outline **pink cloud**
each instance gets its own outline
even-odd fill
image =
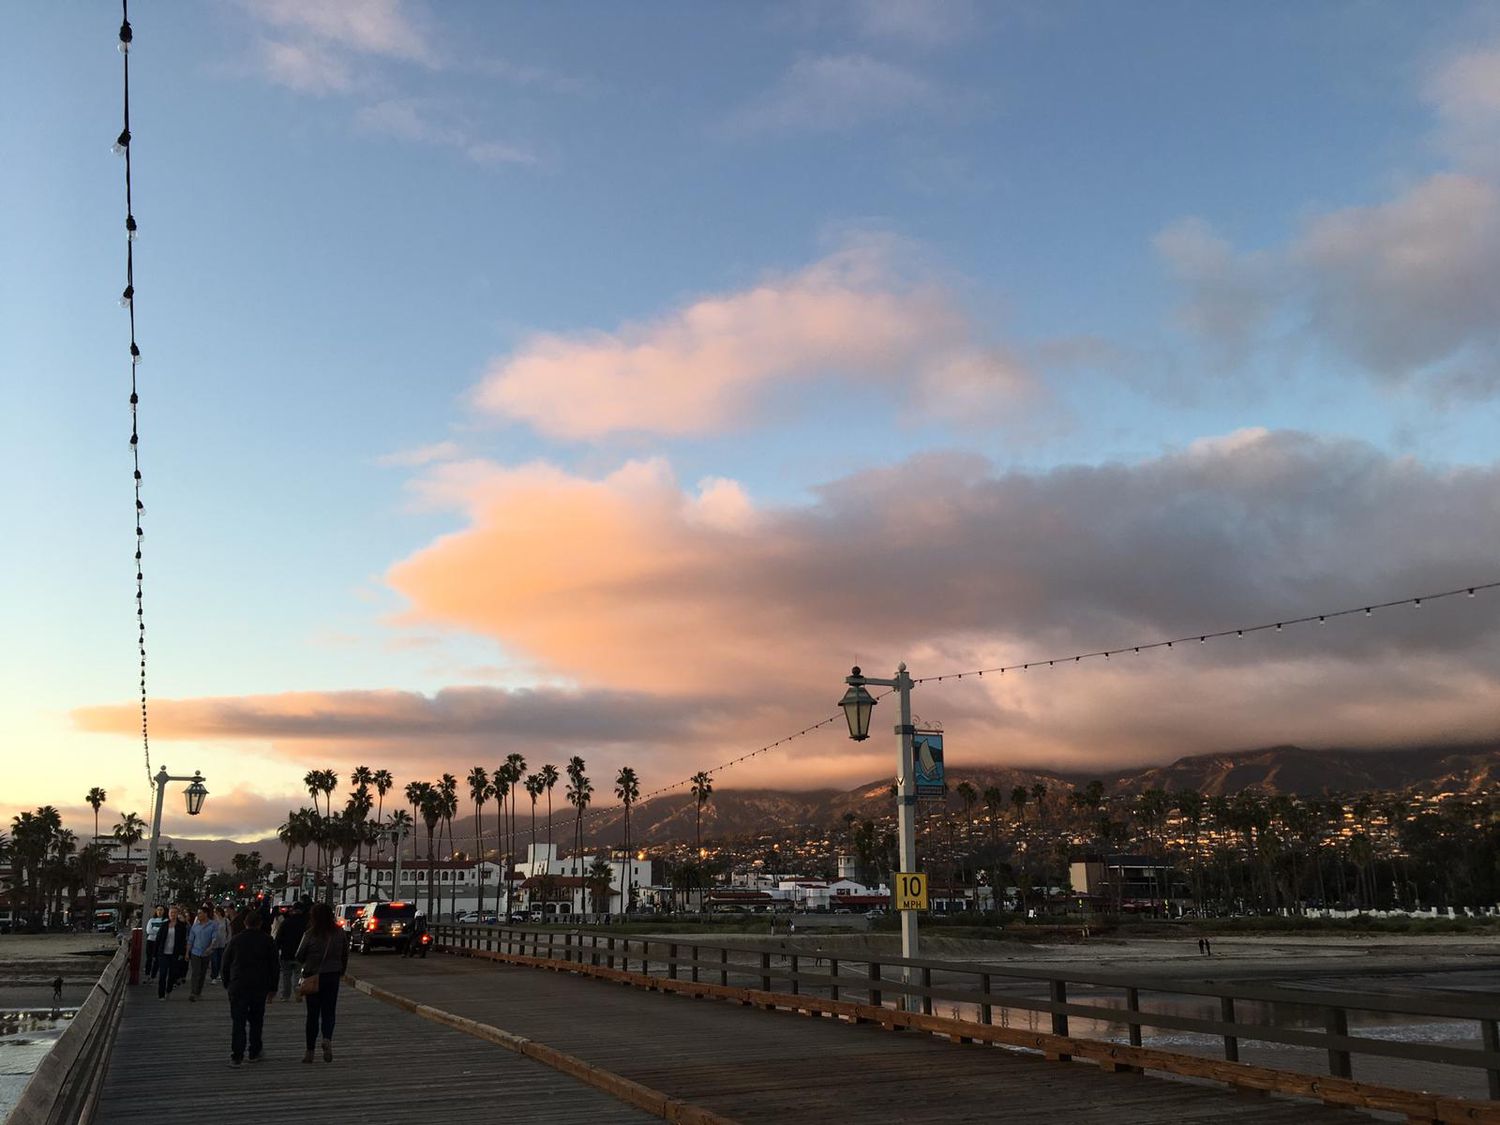
[[[677,435],[722,431],[747,422],[772,386],[852,375],[905,394],[924,409],[993,415],[1019,403],[1033,387],[1021,364],[1001,351],[976,343],[974,330],[951,292],[933,280],[904,276],[892,243],[865,239],[794,274],[772,278],[742,291],[704,298],[647,323],[626,325],[612,333],[538,335],[492,367],[474,392],[474,403],[486,414],[527,422],[549,436],[585,440],[621,431]]]

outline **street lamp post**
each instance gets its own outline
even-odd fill
[[[169,775],[164,764],[153,779],[156,792],[148,856],[146,883],[142,906],[142,924],[156,905],[157,883],[157,855],[166,783],[174,781],[185,781],[190,783],[184,794],[188,816],[199,815],[208,792],[204,784],[204,779],[199,771],[191,776],[177,776]]]
[[[893,680],[865,677],[857,665],[845,680],[848,687],[840,703],[845,713],[851,739],[858,741],[867,740],[875,699],[867,690],[867,685],[893,688],[899,693],[900,721],[894,730],[900,739],[897,782],[898,808],[899,858],[902,872],[915,872],[917,868],[915,826],[916,785],[913,746],[914,729],[909,694],[914,683],[902,661]],[[914,959],[919,955],[918,917],[915,911],[900,911],[903,958]],[[908,991],[904,996],[903,1005],[909,1011],[920,1010],[920,999]],[[914,979],[913,970],[908,966],[904,971],[905,982],[910,986]]]

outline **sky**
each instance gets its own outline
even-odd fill
[[[193,824],[168,804],[168,831],[256,839],[303,802],[306,769],[389,768],[404,783],[524,754],[531,768],[582,754],[605,804],[619,766],[635,766],[648,792],[713,768],[717,787],[856,785],[895,772],[889,724],[858,745],[833,724],[721,769],[834,713],[849,666],[928,677],[1328,612],[1500,580],[1500,21],[1492,8],[1373,2],[1244,5],[886,0],[559,6],[395,0],[135,0],[130,60],[151,766],[206,774],[211,798]],[[0,813],[50,802],[81,824],[89,786],[109,791],[104,817],[150,809],[137,703],[124,254],[117,7],[92,1],[10,12],[14,53],[0,80],[0,212],[11,218],[0,259],[1,435],[12,462],[0,683]],[[1500,726],[1500,590],[1298,627],[1013,675],[924,683],[913,697],[919,718],[944,727],[952,763],[1096,770],[1272,744],[1372,747],[1494,739]]]

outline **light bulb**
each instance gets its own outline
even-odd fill
[[[132,214],[127,214],[126,224],[127,235],[128,241],[134,241],[137,237],[137,223]]]
[[[131,344],[130,351],[133,365],[139,365],[141,362],[141,355],[140,350],[136,344]]]
[[[124,54],[128,54],[133,36],[132,28],[128,21],[124,21],[119,30],[119,40],[117,46],[120,53]]]
[[[117,155],[123,155],[127,152],[131,139],[131,135],[128,129],[124,129],[119,135],[114,143],[111,147],[111,151]]]
[[[122,309],[130,309],[133,299],[133,286],[127,286],[123,291],[119,299],[119,304]]]

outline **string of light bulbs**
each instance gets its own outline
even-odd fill
[[[129,442],[133,467],[136,605],[142,743],[148,784],[154,787],[150,755],[147,673],[146,629],[144,620],[143,531],[144,510],[140,461],[138,417],[139,394],[137,378],[141,355],[136,336],[136,317],[134,275],[134,247],[138,227],[133,211],[132,158],[132,138],[130,118],[130,50],[134,33],[128,18],[128,0],[122,0],[122,20],[118,35],[118,49],[122,57],[123,79],[123,127],[113,147],[114,152],[124,159],[126,217],[126,281],[119,303],[127,311],[129,319],[130,393],[129,398],[131,429]]]
[[[1170,639],[1123,645],[1112,648],[953,673],[926,676],[914,679],[914,685],[988,674],[1001,674],[1063,664],[1076,664],[1086,659],[1107,659],[1128,653],[1132,655],[1158,648],[1172,648],[1178,644],[1197,642],[1204,645],[1207,641],[1229,637],[1242,637],[1248,634],[1266,631],[1280,632],[1285,627],[1314,623],[1325,624],[1332,619],[1356,615],[1370,617],[1375,611],[1404,606],[1419,608],[1426,602],[1461,596],[1472,598],[1482,591],[1500,588],[1499,580],[1444,591],[1245,626],[1201,633],[1194,633]]]
[[[1315,623],[1324,624],[1333,619],[1350,616],[1373,616],[1375,611],[1405,606],[1420,608],[1424,603],[1461,596],[1472,598],[1482,592],[1500,588],[1500,579],[1448,590],[1255,624],[1085,652],[991,667],[913,678],[913,685],[1025,670],[1062,664],[1076,664],[1088,659],[1107,659],[1127,653],[1132,655],[1158,648],[1172,648],[1179,644],[1234,637],[1265,631],[1281,632],[1285,627]],[[840,712],[705,771],[709,776],[761,755],[842,719]],[[645,793],[632,804],[639,804],[689,785],[694,781],[691,776]],[[547,829],[576,823],[575,817],[553,818],[540,825],[516,830],[518,835],[529,833],[534,843],[537,833]],[[617,804],[592,807],[581,819],[587,823],[624,806]],[[875,698],[882,699],[892,692],[887,690]],[[473,834],[458,838],[474,840]]]

